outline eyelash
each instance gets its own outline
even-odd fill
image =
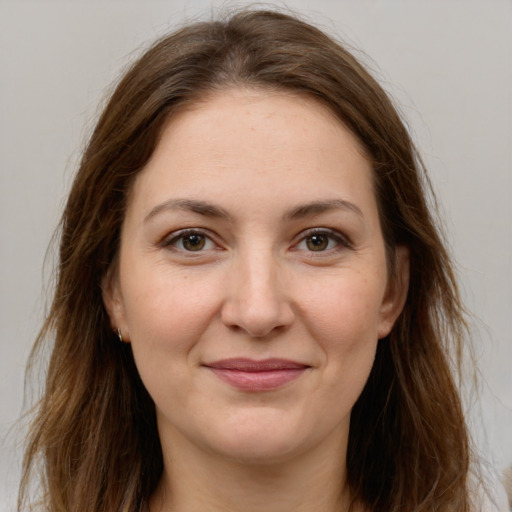
[[[303,243],[307,244],[308,239],[310,240],[315,236],[328,238],[328,243],[334,240],[335,246],[318,251],[304,249],[312,255],[318,252],[318,256],[326,253],[330,255],[334,252],[346,249],[351,249],[354,247],[348,238],[337,231],[324,228],[314,228],[301,233],[298,243],[294,245],[294,250],[301,250],[296,248]]]
[[[293,251],[303,250],[312,254],[318,253],[318,256],[325,253],[330,254],[340,250],[353,248],[352,244],[347,237],[334,230],[323,228],[314,228],[301,233],[298,242],[293,245]],[[211,249],[204,249],[204,246],[197,251],[189,250],[184,247],[176,247],[181,240],[182,245],[187,237],[197,236],[202,238],[205,244],[213,244],[218,250],[218,244],[214,241],[209,233],[201,229],[194,228],[192,229],[186,229],[172,233],[170,238],[167,238],[163,241],[162,246],[186,253],[191,257],[195,253],[200,253]],[[300,249],[299,246],[304,243],[307,244],[308,239],[310,240],[316,236],[326,238],[328,244],[334,242],[335,246],[316,251],[309,249]]]
[[[203,230],[194,228],[195,229],[187,229],[181,230],[177,232],[172,233],[170,238],[165,239],[162,244],[165,247],[171,248],[178,251],[191,254],[203,252],[203,248],[198,251],[187,250],[186,248],[182,247],[180,248],[176,246],[180,241],[183,243],[187,237],[198,236],[202,238],[207,243],[218,245],[212,240],[212,236],[207,232]]]

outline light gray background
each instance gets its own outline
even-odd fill
[[[449,239],[459,267],[462,289],[469,308],[475,313],[474,338],[483,378],[480,412],[486,434],[478,433],[479,445],[498,470],[512,464],[512,47],[512,2],[508,0],[291,0],[285,4],[308,15],[313,20],[371,56],[365,60],[400,104],[424,156],[443,207]],[[54,1],[0,0],[0,510],[8,510],[16,484],[20,454],[13,448],[22,435],[14,422],[22,410],[24,363],[41,322],[47,298],[41,290],[49,282],[52,254],[43,274],[43,260],[83,143],[96,118],[99,102],[114,79],[142,45],[186,18],[207,17],[219,7],[245,4],[204,0],[132,1]]]

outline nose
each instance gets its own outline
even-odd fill
[[[282,330],[292,323],[295,315],[290,298],[288,296],[284,277],[285,271],[275,260],[272,255],[263,256],[260,254],[253,257],[239,258],[230,269],[230,273],[227,279],[227,292],[221,313],[221,317],[224,324],[233,329],[240,329],[255,338],[263,338]]]

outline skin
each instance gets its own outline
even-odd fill
[[[150,161],[138,176],[131,191],[123,227],[118,269],[104,283],[104,300],[114,328],[120,328],[124,340],[131,343],[139,373],[155,403],[165,466],[163,477],[151,503],[152,511],[330,511],[347,510],[350,497],[345,486],[345,456],[352,408],[364,386],[372,366],[378,341],[388,334],[402,308],[407,290],[408,250],[397,247],[396,277],[391,280],[387,274],[386,255],[372,183],[372,168],[357,140],[325,107],[306,97],[258,90],[233,89],[212,96],[170,119]],[[235,356],[260,360],[278,357],[308,365],[298,378],[272,391],[243,391],[221,380],[205,364]]]

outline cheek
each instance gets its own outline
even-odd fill
[[[131,273],[130,277],[125,280],[124,306],[128,330],[134,350],[141,356],[150,357],[158,361],[163,353],[188,354],[200,338],[206,327],[217,312],[219,300],[217,283],[207,276],[190,276],[185,273],[172,271],[164,268],[163,270]]]
[[[330,286],[321,290],[310,290],[309,299],[305,307],[308,313],[303,315],[308,325],[308,330],[312,333],[323,354],[323,363],[328,381],[337,400],[350,408],[357,399],[364,386],[373,365],[378,340],[379,313],[381,302],[382,290],[378,280],[331,280]]]
[[[159,409],[170,411],[180,407],[187,407],[186,398],[190,392],[193,380],[190,372],[199,358],[199,351],[204,334],[217,311],[218,297],[215,291],[219,289],[206,279],[193,279],[188,276],[174,273],[156,272],[154,277],[146,274],[143,280],[134,273],[127,284],[131,287],[126,295],[129,299],[125,301],[126,318],[135,362],[143,383]]]
[[[302,294],[304,298],[302,304],[304,315],[318,334],[318,340],[332,340],[336,339],[344,345],[359,345],[369,339],[377,340],[380,317],[380,309],[385,286],[378,277],[373,278],[366,278],[357,275],[353,276],[327,279],[323,283],[317,281],[313,287],[309,286]]]

